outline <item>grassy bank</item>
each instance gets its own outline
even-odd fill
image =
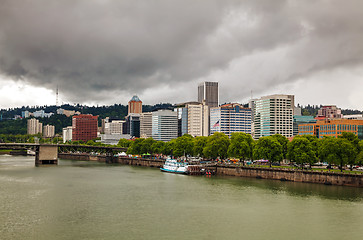
[[[5,149],[0,149],[0,154],[11,154],[9,153],[13,150]]]

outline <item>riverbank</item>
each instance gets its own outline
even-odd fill
[[[287,181],[309,183],[315,183],[329,185],[359,187],[359,188],[363,187],[363,174],[329,172],[323,171],[301,170],[295,169],[273,168],[243,166],[239,166],[232,164],[215,164],[213,165],[198,165],[196,169],[207,169],[218,176],[224,176],[245,177],[261,179],[270,179],[283,181]],[[128,158],[130,157],[114,157],[112,162],[116,163],[136,166],[153,167],[159,168],[163,166],[164,160],[160,159]],[[59,158],[71,160],[96,161],[107,162],[108,160],[106,156],[93,156],[86,154],[81,154],[59,153]]]

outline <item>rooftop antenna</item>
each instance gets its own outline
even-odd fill
[[[56,93],[56,106],[58,106],[58,86],[57,84]]]
[[[251,101],[253,98],[253,90],[251,90]]]

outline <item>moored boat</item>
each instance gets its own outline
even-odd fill
[[[175,159],[167,158],[162,168],[160,168],[161,171],[173,173],[183,174],[187,174],[188,172],[188,164],[183,162],[179,162]]]

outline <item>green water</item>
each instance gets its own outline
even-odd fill
[[[34,157],[12,157],[0,154],[0,240],[11,239],[320,239],[363,239],[363,189],[347,187],[342,187],[242,178],[211,178],[179,175],[164,173],[154,168],[133,167],[120,165],[108,165],[101,163],[63,160],[59,162],[59,166],[47,167],[34,167]]]

